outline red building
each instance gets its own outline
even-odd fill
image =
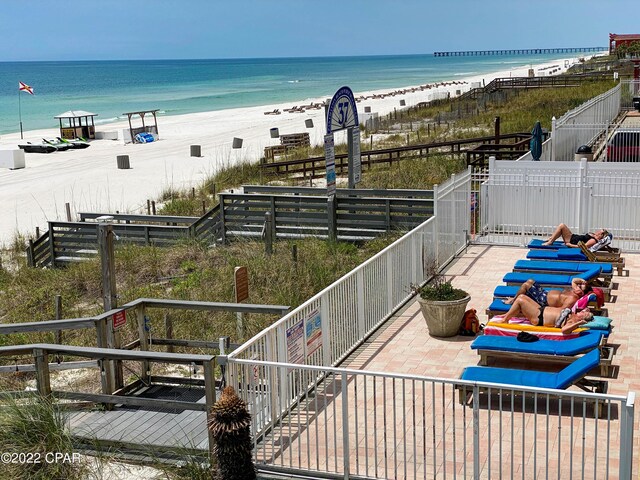
[[[622,45],[628,45],[634,42],[640,42],[640,34],[615,34],[609,33],[609,54],[615,54],[616,48]]]

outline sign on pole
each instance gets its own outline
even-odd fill
[[[358,117],[355,99],[352,91],[348,86],[343,86],[336,92],[331,100],[327,113],[327,134],[351,127],[359,127]]]
[[[360,136],[360,131],[357,127],[352,130],[353,157],[352,165],[353,177],[354,184],[358,184],[361,180],[361,159]]]
[[[112,315],[112,327],[114,331],[126,325],[126,312],[125,310],[121,310]]]
[[[326,171],[327,191],[327,196],[335,195],[336,189],[335,155],[334,139],[333,134],[327,134],[324,139]]]
[[[246,266],[241,266],[239,267],[235,267],[234,272],[234,286],[236,303],[239,303],[249,298],[248,273]],[[244,339],[244,321],[242,312],[236,312],[237,322],[237,335],[239,339]]]
[[[248,271],[246,266],[241,266],[239,267],[235,267],[234,272],[234,279],[235,291],[236,303],[239,303],[249,298],[249,294]]]
[[[346,86],[342,86],[334,95],[329,104],[326,121],[327,127],[327,135],[331,135],[336,131],[348,129],[348,144],[349,148],[348,161],[349,188],[355,188],[355,186],[360,180],[360,140],[359,123],[356,102],[352,90]],[[325,141],[325,156],[326,154],[326,139]],[[327,177],[329,177],[329,171],[327,170]],[[327,169],[329,164],[327,157]],[[354,166],[357,161],[358,167]]]

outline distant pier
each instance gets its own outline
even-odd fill
[[[602,51],[608,51],[608,47],[577,47],[573,48],[545,48],[523,49],[488,50],[463,51],[445,52],[434,52],[434,57],[467,56],[478,56],[501,55],[523,55],[544,54],[567,53],[595,52]]]

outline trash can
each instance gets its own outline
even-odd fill
[[[190,156],[193,157],[201,157],[201,145],[191,145],[190,148]]]
[[[130,162],[129,155],[117,155],[116,160],[117,158],[117,168],[120,169],[130,169]]]
[[[579,161],[583,158],[586,158],[588,162],[589,161],[593,161],[593,156],[592,149],[590,146],[586,145],[581,145],[577,150],[575,154],[574,159],[575,161]]]
[[[634,96],[633,99],[633,108],[640,112],[640,96]]]

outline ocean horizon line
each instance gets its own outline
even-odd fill
[[[207,57],[179,58],[151,58],[139,59],[133,58],[127,59],[123,58],[119,59],[81,59],[73,60],[51,59],[29,60],[0,60],[0,64],[50,63],[84,63],[133,62],[151,62],[162,61],[181,62],[204,61],[229,61],[240,60],[249,61],[272,60],[298,60],[311,59],[315,60],[328,59],[370,58],[375,59],[433,56],[437,52],[446,51],[450,52],[481,51],[511,51],[526,50],[530,51],[534,50],[576,48],[601,48],[597,46],[595,47],[520,47],[492,48],[488,49],[484,48],[448,50],[434,50],[433,52],[419,53],[383,54],[376,54],[322,55],[316,56],[312,55],[298,56],[230,57],[219,57],[215,58]],[[580,53],[596,54],[608,51],[608,47],[603,46],[601,52],[572,52],[577,54]],[[516,55],[549,55],[549,53],[532,53],[515,54]]]

